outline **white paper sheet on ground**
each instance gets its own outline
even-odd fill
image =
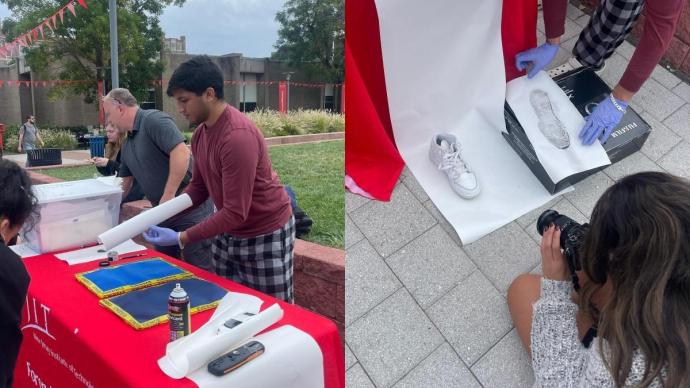
[[[544,204],[553,198],[503,138],[500,132],[505,130],[504,116],[505,74],[500,35],[502,4],[500,0],[474,1],[427,1],[376,0],[380,24],[382,51],[390,113],[397,146],[407,165],[437,207],[457,232],[463,243],[469,243],[510,222],[523,214]],[[453,192],[444,173],[431,164],[428,154],[431,137],[438,132],[454,133],[462,145],[464,156],[476,173],[482,192],[472,200],[462,199]]]
[[[322,388],[324,384],[323,355],[316,341],[308,334],[290,325],[285,325],[251,339],[263,343],[265,350],[264,354],[225,376],[219,377],[209,374],[206,364],[188,376],[193,381],[201,388],[214,388],[231,387],[254,388],[276,387],[287,388]]]
[[[563,91],[544,71],[540,71],[534,78],[529,79],[525,76],[513,80],[508,83],[506,93],[506,99],[526,133],[535,150],[537,157],[552,181],[558,182],[569,176],[598,167],[610,164],[610,160],[598,140],[589,146],[583,145],[577,135],[585,124],[585,120]],[[544,135],[539,128],[540,117],[535,110],[530,100],[530,94],[536,90],[542,90],[547,94],[552,106],[553,113],[561,122],[569,137],[569,146],[564,149],[560,149],[553,145]]]
[[[35,251],[27,244],[23,243],[24,244],[20,244],[9,246],[9,247],[12,251],[21,257],[25,258],[39,255],[42,254]]]
[[[144,246],[137,244],[132,240],[130,239],[119,245],[109,250],[108,250],[102,245],[98,245],[82,249],[75,250],[55,255],[57,258],[66,262],[70,265],[80,264],[100,259],[103,259],[107,257],[107,252],[112,250],[117,251],[119,255],[121,255],[147,249]]]
[[[222,325],[225,321],[235,315],[228,310],[224,313],[210,320],[196,332],[186,338],[179,344],[173,342],[167,346],[165,356],[158,360],[158,364],[162,371],[172,378],[179,379],[184,377],[231,349],[236,347],[280,320],[283,315],[283,311],[278,304],[274,304],[245,322],[231,329],[227,329]]]
[[[175,198],[141,213],[134,217],[103,233],[98,236],[98,241],[102,244],[109,250],[125,241],[138,235],[147,230],[150,226],[158,224],[192,206],[191,198],[187,194],[183,194]]]

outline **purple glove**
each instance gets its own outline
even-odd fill
[[[613,95],[609,95],[609,97],[600,102],[591,114],[586,118],[586,122],[583,128],[579,134],[579,137],[584,145],[589,145],[593,144],[596,138],[599,138],[600,142],[605,143],[613,130],[620,122],[629,104],[621,100],[616,99]]]
[[[142,234],[145,240],[148,242],[158,246],[170,246],[179,245],[178,232],[168,228],[164,228],[156,226],[151,226],[148,231],[147,231]]]
[[[516,64],[516,68],[521,71],[525,70],[531,62],[532,66],[528,73],[528,78],[532,78],[541,70],[545,68],[548,64],[552,62],[558,52],[559,46],[548,43],[541,44],[542,45],[532,49],[518,53],[515,58]]]

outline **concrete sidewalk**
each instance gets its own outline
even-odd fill
[[[538,215],[546,208],[552,208],[581,222],[585,222],[603,191],[621,177],[638,171],[659,170],[690,178],[690,86],[659,65],[630,105],[654,128],[641,151],[577,184],[575,190],[524,216],[474,243],[464,246],[409,171],[405,170],[389,203],[377,202],[346,193],[346,363],[348,388],[368,387],[529,387],[533,382],[530,361],[517,336],[507,308],[506,291],[513,278],[524,272],[540,273],[539,237],[535,226]],[[565,35],[556,65],[564,62],[589,17],[569,4]],[[601,78],[613,87],[622,75],[635,47],[625,42],[608,61]],[[539,21],[539,43],[544,41],[543,22]]]

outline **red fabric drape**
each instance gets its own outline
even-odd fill
[[[378,17],[374,0],[346,1],[346,83],[348,90],[346,97],[346,172],[357,184],[361,188],[379,200],[388,201],[404,165],[403,161],[395,145],[389,112],[381,50]],[[537,0],[504,0],[502,19],[502,38],[507,81],[522,75],[515,67],[514,60],[515,54],[536,45]]]

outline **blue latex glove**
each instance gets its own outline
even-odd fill
[[[615,99],[611,94],[609,97],[600,102],[591,114],[586,118],[586,122],[583,128],[579,133],[579,137],[584,145],[590,145],[594,143],[595,139],[599,138],[600,142],[605,143],[613,130],[620,122],[629,104],[621,100]],[[617,103],[619,107],[614,104],[613,99]]]
[[[171,229],[155,226],[151,226],[148,231],[147,231],[142,234],[145,240],[148,242],[158,246],[169,246],[178,245],[179,242],[178,237],[178,232]]]
[[[517,69],[521,71],[525,70],[531,62],[532,66],[528,72],[528,78],[533,78],[539,71],[544,69],[549,64],[552,62],[558,52],[559,46],[551,44],[547,42],[535,48],[518,53],[515,58]]]

